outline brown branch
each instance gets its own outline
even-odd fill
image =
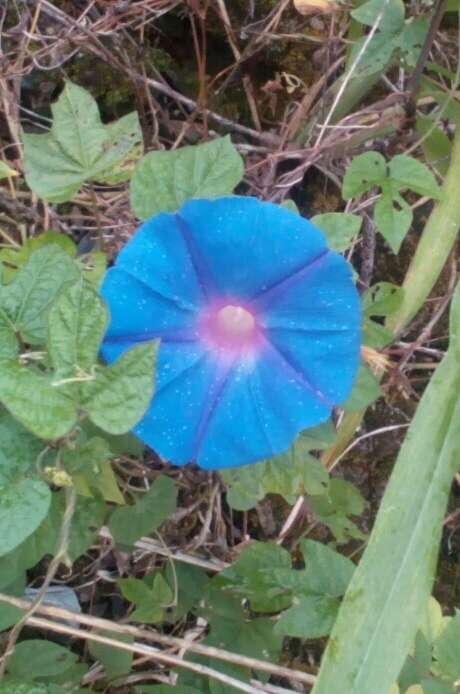
[[[266,672],[273,675],[299,681],[311,685],[315,682],[315,676],[306,673],[221,649],[193,642],[186,639],[164,635],[153,631],[129,625],[123,625],[105,619],[82,614],[61,608],[41,604],[35,609],[36,613],[50,618],[45,627],[58,632],[62,625],[60,621],[55,623],[50,619],[73,621],[99,630],[133,636],[143,640],[161,644],[168,647],[173,647],[196,653],[200,655],[232,663],[255,670]],[[139,650],[139,646],[144,647],[144,644],[134,644],[134,652],[153,656],[159,661],[175,666],[188,667],[189,663],[184,663],[179,659],[151,649],[143,652]],[[10,604],[22,609],[27,609],[31,605],[30,601],[0,593],[0,602]],[[123,648],[128,645],[115,640],[112,645]],[[82,631],[79,637],[91,639],[92,635]],[[28,623],[34,624],[35,617],[31,616],[27,618]],[[166,661],[164,657],[173,658],[173,662]]]
[[[429,30],[427,34],[420,54],[413,72],[407,83],[407,93],[408,91],[407,104],[414,114],[415,112],[415,97],[424,68],[444,14],[447,3],[447,0],[438,0],[430,25]]]

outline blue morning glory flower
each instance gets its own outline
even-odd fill
[[[348,263],[338,254],[328,249],[323,234],[311,223],[285,208],[249,197],[230,197],[209,200],[190,200],[176,214],[162,213],[145,222],[121,251],[113,268],[108,271],[101,291],[111,310],[111,323],[102,348],[102,355],[109,363],[134,344],[161,337],[155,396],[146,414],[134,430],[138,437],[175,465],[194,461],[207,470],[238,466],[274,456],[288,449],[300,431],[326,420],[334,406],[348,398],[358,367],[361,335],[360,303]]]

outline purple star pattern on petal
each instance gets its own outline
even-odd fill
[[[361,335],[360,302],[348,264],[342,257],[328,249],[323,234],[308,221],[281,207],[252,198],[235,196],[211,200],[194,200],[185,204],[176,214],[159,214],[142,225],[117,258],[115,266],[108,271],[101,291],[111,310],[111,322],[101,353],[109,363],[135,343],[161,337],[155,398],[134,432],[165,458],[179,465],[194,461],[204,468],[216,469],[254,462],[286,451],[300,431],[326,420],[334,406],[346,400],[358,369]]]

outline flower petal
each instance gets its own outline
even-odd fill
[[[156,393],[146,414],[133,431],[167,460],[179,465],[194,461],[207,470],[238,466],[267,458],[286,451],[300,432],[327,419],[333,407],[348,396],[359,363],[361,315],[358,296],[349,267],[342,257],[328,250],[322,233],[304,219],[280,207],[251,198],[228,197],[210,201],[200,199],[188,202],[176,215],[160,214],[142,226],[119,256],[115,267],[108,272],[101,292],[111,307],[112,321],[101,352],[107,361],[112,361],[135,342],[160,337]],[[204,313],[219,304],[247,308],[257,323],[258,344],[252,349],[222,353],[203,338],[202,323]]]
[[[278,358],[270,351],[249,370],[244,364],[222,368],[209,356],[189,346],[174,347],[178,352],[171,358],[174,363],[167,379],[163,376],[149,410],[134,431],[141,439],[157,451],[161,456],[177,465],[195,461],[204,469],[218,469],[245,464],[273,456],[286,450],[300,431],[328,418],[331,409],[308,388],[294,379],[283,383],[283,389],[278,387],[274,374],[279,373],[280,378],[284,378]],[[161,362],[165,360],[171,346],[165,345],[161,354]],[[164,364],[160,363],[158,374],[164,374]]]
[[[182,308],[195,308],[203,303],[203,292],[195,272],[194,266],[181,229],[176,219],[175,215],[162,213],[145,222],[119,254],[115,265],[134,277],[165,298],[175,301]]]
[[[292,290],[279,295],[265,311],[261,319],[267,338],[285,361],[298,373],[303,373],[312,385],[334,404],[342,403],[349,394],[358,367],[361,341],[361,316],[359,295],[353,283],[350,269],[341,256],[332,253]]]
[[[208,423],[197,457],[197,463],[204,469],[218,469],[246,464],[274,456],[288,449],[300,431],[326,420],[330,415],[331,407],[320,399],[307,385],[291,376],[287,378],[282,365],[273,350],[267,349],[250,371],[243,365],[232,371],[213,414]]]
[[[158,371],[160,380],[159,387],[145,416],[134,429],[134,433],[158,452],[161,456],[177,465],[182,465],[195,460],[202,434],[201,432],[212,409],[227,374],[227,369],[220,369],[214,359],[210,357],[208,352],[197,350],[197,346],[192,344],[176,346],[177,351],[174,355],[174,348],[166,344],[160,350],[160,361]],[[170,363],[170,368],[165,376],[165,363]]]
[[[349,264],[338,254],[330,252],[313,265],[291,285],[263,293],[254,303],[255,308],[263,314],[261,320],[264,327],[269,329],[276,328],[315,331],[328,331],[357,330],[361,323],[361,316],[359,295],[354,284]]]
[[[101,291],[110,308],[111,319],[108,333],[105,338],[104,345],[121,341],[125,344],[124,350],[130,344],[160,337],[164,337],[180,339],[195,339],[194,334],[196,323],[196,315],[193,311],[180,307],[172,300],[165,299],[153,291],[145,284],[119,268],[115,267],[107,271]]]
[[[262,203],[255,198],[234,196],[212,200],[193,200],[185,204],[179,213],[189,231],[189,235],[206,266],[210,269],[221,292],[231,297],[251,298],[302,269],[327,250],[324,236],[314,225],[285,208],[266,202]]]
[[[349,333],[332,333],[326,341],[313,335],[294,333],[282,333],[281,331],[271,338],[273,346],[277,349],[279,355],[297,374],[302,374],[316,392],[320,394],[324,401],[334,405],[341,404],[350,394],[359,362],[359,351],[356,347],[358,338]]]

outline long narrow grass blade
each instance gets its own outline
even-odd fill
[[[323,659],[322,667],[313,694],[387,694],[398,675],[424,613],[434,579],[438,550],[451,481],[460,459],[460,352],[458,335],[460,322],[460,290],[457,291],[451,311],[451,345],[424,394],[399,455],[368,545],[347,592]]]

